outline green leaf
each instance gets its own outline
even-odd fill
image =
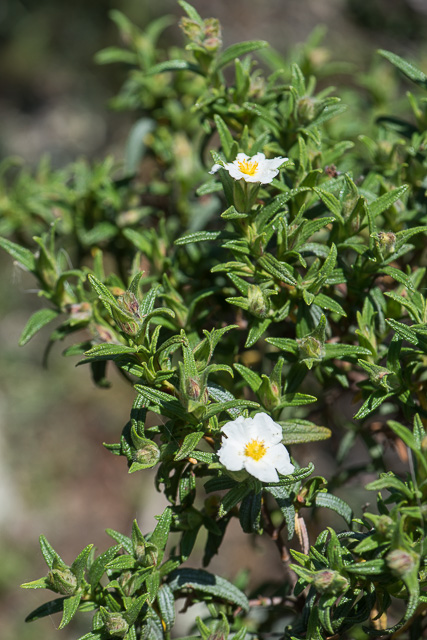
[[[198,66],[187,61],[182,59],[176,59],[174,60],[168,60],[164,62],[154,65],[147,73],[147,75],[151,75],[173,71],[191,71],[199,74],[203,74],[202,70]]]
[[[419,341],[416,334],[410,327],[395,320],[391,319],[386,319],[386,322],[396,333],[398,335],[405,340],[417,346]]]
[[[25,618],[25,622],[31,622],[50,615],[63,611],[64,601],[68,599],[65,597],[60,597],[49,602],[45,603],[38,607],[34,610]]]
[[[133,547],[131,539],[127,536],[121,533],[107,527],[106,533],[122,546],[129,554],[133,554]]]
[[[387,392],[381,389],[378,389],[370,395],[357,412],[354,417],[355,419],[362,420],[375,410],[384,402],[393,395],[393,392]]]
[[[90,544],[79,554],[72,564],[70,568],[71,572],[75,575],[77,579],[78,585],[82,582],[86,568],[89,555],[94,545]]]
[[[42,554],[49,568],[51,569],[54,567],[54,563],[57,564],[63,568],[68,568],[61,558],[52,547],[44,535],[41,535],[39,539]]]
[[[33,253],[29,250],[5,238],[0,237],[0,246],[4,249],[17,261],[24,266],[27,270],[32,272],[35,271],[36,265],[36,261]]]
[[[35,312],[31,317],[27,323],[23,331],[19,340],[19,345],[22,346],[26,344],[39,330],[50,322],[58,316],[59,312],[55,310],[45,308],[47,309],[41,309]]]
[[[387,473],[381,474],[380,478],[370,483],[364,487],[368,490],[374,490],[379,491],[382,489],[394,489],[398,491],[410,500],[414,499],[413,498],[413,492],[398,478],[391,472]]]
[[[291,393],[287,394],[283,394],[281,397],[280,402],[277,406],[276,409],[284,407],[295,406],[301,406],[312,403],[317,401],[317,397],[306,394],[298,393]]]
[[[403,186],[395,189],[384,194],[378,198],[368,205],[368,210],[373,219],[388,209],[398,200],[405,194],[408,189],[408,184]]]
[[[103,575],[105,571],[108,564],[119,551],[121,548],[121,543],[108,549],[103,553],[97,557],[91,566],[88,573],[88,579],[89,583],[92,587],[96,587]]]
[[[172,521],[172,511],[168,506],[163,512],[155,529],[152,534],[150,538],[150,543],[154,544],[160,549],[164,549],[167,542]]]
[[[245,533],[251,533],[258,532],[260,528],[260,516],[261,510],[262,492],[257,493],[252,491],[242,500],[239,512],[239,518],[242,528]]]
[[[387,266],[380,269],[381,272],[391,276],[398,282],[402,284],[407,288],[412,291],[414,291],[414,286],[410,277],[409,277],[404,273],[400,270],[391,266]]]
[[[77,611],[81,600],[81,594],[71,596],[65,599],[63,605],[63,615],[60,624],[58,628],[61,629],[65,627],[72,619]]]
[[[175,456],[174,455],[174,460],[177,461],[184,459],[190,454],[197,445],[203,436],[204,432],[197,431],[186,435],[182,444],[179,450]]]
[[[335,511],[345,520],[348,525],[350,525],[353,516],[353,512],[351,508],[345,501],[338,497],[329,493],[321,492],[316,495],[315,500],[316,506],[321,507],[326,507]]]
[[[274,497],[285,519],[288,532],[288,541],[293,538],[295,530],[295,508],[292,501],[290,489],[284,486],[274,487],[269,486],[267,489],[270,494]]]
[[[165,630],[168,631],[173,627],[175,620],[175,601],[172,589],[170,587],[168,584],[163,584],[160,588],[157,595],[157,600],[162,620],[165,626]]]
[[[220,231],[199,231],[195,232],[188,233],[183,236],[175,241],[175,245],[184,245],[192,243],[208,241],[213,241],[220,237],[222,232]]]
[[[222,412],[229,412],[232,410],[243,408],[248,408],[259,409],[260,407],[259,403],[248,400],[240,399],[234,399],[229,401],[216,403],[209,405],[203,417],[205,421],[216,415],[218,415]]]
[[[42,577],[42,578],[29,582],[21,584],[20,587],[26,589],[35,589],[44,588],[49,589],[51,585],[51,584],[46,577]]]
[[[335,300],[326,295],[320,293],[314,297],[314,303],[320,307],[320,308],[329,310],[341,316],[347,317],[347,314],[339,303]]]
[[[266,318],[262,320],[255,319],[250,327],[245,345],[246,348],[250,348],[252,346],[258,341],[268,328],[272,321],[270,318]]]
[[[333,359],[338,359],[357,358],[361,355],[371,356],[372,352],[366,348],[356,345],[349,345],[338,343],[325,343],[324,348],[325,352],[322,360]]]
[[[98,357],[103,358],[108,358],[112,356],[127,354],[133,354],[137,352],[138,348],[115,344],[109,343],[101,343],[103,344],[96,345],[89,350],[84,353],[85,357],[90,358]],[[83,359],[82,363],[86,362]]]
[[[221,519],[225,515],[238,504],[242,501],[245,496],[252,490],[249,484],[243,482],[238,484],[229,491],[227,493],[222,500],[221,503],[218,514]]]
[[[338,199],[331,193],[318,188],[314,188],[313,191],[317,194],[328,209],[334,216],[338,220],[341,222],[344,222],[341,212],[341,205]]]
[[[271,254],[267,253],[262,257],[258,260],[258,264],[268,273],[276,278],[280,281],[282,281],[292,286],[297,286],[297,282],[293,275],[289,266],[285,263],[278,260]]]
[[[365,562],[361,562],[353,564],[347,564],[345,568],[346,571],[357,575],[364,576],[372,576],[379,575],[387,571],[387,566],[385,560],[381,559],[376,559],[372,560],[369,560]]]
[[[145,154],[146,147],[145,140],[148,134],[152,132],[155,129],[156,125],[155,121],[145,117],[138,120],[132,127],[129,133],[128,138],[126,143],[125,154],[124,169],[125,175],[135,175]]]
[[[218,114],[214,114],[214,119],[218,133],[220,138],[222,149],[227,161],[235,160],[230,155],[231,149],[232,151],[234,141],[232,136],[226,124],[222,118]]]
[[[197,591],[209,594],[218,599],[227,601],[240,607],[245,611],[249,611],[249,603],[244,593],[228,581],[221,577],[199,569],[183,568],[179,568],[170,575],[169,585],[173,592],[184,590]]]
[[[269,46],[268,42],[260,40],[256,40],[252,41],[248,41],[234,44],[227,48],[219,57],[216,64],[216,69],[218,70],[222,68],[231,62],[235,59],[253,51],[261,49]]]
[[[151,410],[157,413],[163,414],[168,417],[177,418],[181,418],[187,421],[193,422],[194,420],[182,406],[178,400],[173,396],[156,389],[151,388],[147,386],[135,385],[135,389],[139,393],[149,402]]]
[[[279,423],[282,427],[282,443],[286,445],[304,443],[318,441],[328,439],[332,435],[331,430],[325,427],[317,425],[308,421],[302,420],[292,420],[290,421],[279,421]]]
[[[427,88],[427,76],[420,70],[416,67],[399,56],[389,51],[380,49],[378,52],[379,54],[388,60],[396,67],[401,71],[411,80],[415,83],[424,88]]]
[[[94,58],[96,63],[101,65],[105,64],[118,63],[116,62],[131,64],[137,64],[138,60],[137,56],[134,52],[115,46],[110,46],[112,47],[107,47],[101,50],[96,53]]]
[[[184,0],[178,0],[178,4],[182,7],[189,17],[197,23],[202,27],[204,26],[204,21],[194,7],[188,3]]]
[[[257,392],[260,386],[262,381],[260,376],[255,372],[245,366],[238,363],[235,363],[233,366],[243,378],[249,385],[254,392]]]

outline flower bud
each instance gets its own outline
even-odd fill
[[[137,576],[130,571],[126,571],[119,576],[117,580],[120,585],[122,589],[124,594],[128,597],[134,593],[135,589],[135,583]]]
[[[387,565],[394,575],[400,578],[411,572],[414,568],[418,559],[417,555],[402,549],[395,549],[386,556]]]
[[[204,21],[204,38],[203,45],[208,52],[213,53],[217,51],[222,45],[221,28],[219,20],[214,18],[209,18]]]
[[[394,529],[394,522],[390,517],[386,515],[379,516],[379,518],[375,526],[377,532],[381,535],[388,538],[393,531]]]
[[[71,596],[75,594],[78,588],[76,576],[67,568],[62,569],[52,569],[49,573],[47,578],[50,584],[51,589],[56,592],[66,596]]]
[[[67,309],[70,315],[70,321],[73,323],[81,322],[89,319],[91,315],[91,307],[90,303],[86,302],[82,302],[80,303],[74,303],[69,305]]]
[[[315,116],[315,100],[309,96],[305,96],[298,101],[297,106],[298,117],[302,124],[307,124],[313,120]]]
[[[344,592],[348,587],[348,580],[336,571],[326,569],[326,570],[316,572],[313,580],[313,584],[317,591],[323,594],[338,595]]]
[[[306,336],[305,338],[297,339],[299,350],[299,356],[301,360],[309,359],[320,360],[322,359],[325,353],[325,349],[323,343],[319,340],[313,336]]]
[[[140,327],[141,319],[139,304],[134,294],[128,290],[125,293],[117,298],[118,307],[124,311],[122,313],[113,307],[112,310],[114,318],[121,330],[128,335],[135,335],[138,331]]]
[[[105,629],[110,636],[115,637],[124,637],[129,629],[129,625],[121,613],[111,613],[103,607],[100,608],[100,613],[104,623]]]
[[[392,232],[378,232],[378,238],[379,244],[383,252],[384,256],[388,256],[395,252],[396,235]]]
[[[154,466],[158,461],[160,457],[160,452],[159,448],[156,443],[148,439],[143,439],[139,446],[134,452],[132,457],[133,457],[134,462],[145,465],[148,467]]]
[[[179,26],[185,35],[192,41],[200,41],[202,34],[202,29],[198,22],[187,17],[182,17],[179,22]]]
[[[269,309],[269,303],[263,292],[259,286],[255,285],[250,285],[248,291],[248,311],[252,314],[258,317],[263,318],[266,316]]]

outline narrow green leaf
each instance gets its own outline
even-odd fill
[[[427,76],[420,70],[412,64],[407,61],[401,57],[389,51],[380,49],[378,52],[380,55],[388,60],[396,67],[401,71],[411,80],[424,88],[427,88]]]
[[[254,392],[257,392],[262,382],[261,377],[257,373],[243,365],[236,362],[233,366],[243,378],[249,385]]]
[[[351,508],[345,501],[338,497],[329,493],[321,492],[316,495],[315,502],[316,506],[321,507],[326,507],[335,511],[345,520],[348,525],[350,525],[353,516],[353,512]]]
[[[26,344],[39,330],[50,322],[58,316],[59,312],[55,310],[46,308],[47,309],[41,309],[35,312],[28,321],[23,331],[19,340],[19,345],[22,346]]]
[[[169,585],[173,592],[183,590],[198,591],[209,594],[221,600],[232,603],[240,607],[245,611],[249,611],[249,603],[244,593],[228,581],[221,577],[200,569],[180,568],[170,574]]]
[[[62,629],[71,621],[78,609],[81,599],[81,594],[71,596],[65,599],[63,605],[63,615],[58,629]]]
[[[260,40],[256,40],[254,41],[248,41],[234,44],[227,48],[219,57],[216,66],[218,70],[222,68],[231,62],[235,59],[253,51],[261,49],[269,46],[268,42]]]
[[[150,543],[154,544],[160,549],[164,549],[167,542],[172,521],[172,511],[168,506],[163,512],[155,529],[152,534],[150,538]]]
[[[103,553],[97,557],[91,566],[88,573],[88,579],[89,583],[92,587],[96,587],[103,575],[106,569],[107,565],[119,551],[121,548],[121,543],[108,549]]]
[[[178,0],[178,4],[182,7],[189,17],[197,23],[202,27],[204,26],[204,22],[203,20],[195,8],[184,0]]]
[[[67,568],[67,566],[59,555],[52,547],[44,535],[41,535],[39,539],[40,546],[42,554],[49,568],[52,570],[54,563],[58,564],[64,568]]]
[[[372,202],[368,207],[369,212],[373,219],[374,219],[379,215],[389,208],[399,199],[405,194],[408,189],[408,185],[403,185],[403,186],[392,190],[384,194]]]
[[[165,630],[168,631],[173,627],[175,620],[175,602],[173,592],[168,584],[163,584],[160,588],[157,596],[157,600],[162,620],[165,626]]]
[[[89,555],[94,545],[90,544],[79,554],[72,564],[70,568],[72,573],[76,576],[78,584],[79,586],[82,581],[86,568]]]
[[[222,231],[199,231],[195,232],[188,233],[183,236],[175,241],[175,245],[184,245],[192,243],[200,242],[211,241],[215,240],[221,236]]]
[[[49,602],[45,603],[38,607],[34,610],[25,618],[25,622],[31,622],[47,616],[63,611],[64,601],[68,598],[64,597],[60,597],[53,600]]]
[[[203,75],[203,73],[200,67],[185,60],[181,59],[177,59],[173,60],[168,60],[164,62],[154,65],[147,73],[147,75],[151,75],[173,71],[191,71]]]
[[[252,346],[258,341],[268,328],[272,321],[270,318],[266,318],[261,321],[259,320],[255,320],[249,330],[247,338],[245,345],[246,348],[250,348]]]
[[[282,427],[282,443],[286,445],[304,443],[317,441],[327,439],[332,435],[331,430],[325,427],[317,425],[308,421],[302,420],[292,420],[290,421],[279,421],[279,423]]]
[[[314,303],[320,307],[320,308],[329,310],[341,316],[348,317],[342,306],[335,300],[324,294],[320,293],[314,297]]]
[[[419,341],[415,332],[408,326],[393,319],[386,319],[386,323],[402,338],[407,341],[417,346]]]
[[[370,395],[357,412],[354,417],[356,419],[362,420],[375,410],[384,402],[390,397],[393,396],[393,392],[387,392],[381,389],[379,389]]]
[[[197,432],[193,432],[186,435],[182,444],[179,450],[175,456],[174,455],[174,460],[177,461],[184,459],[190,454],[197,445],[205,433],[202,431]]]
[[[25,267],[29,271],[35,271],[35,267],[36,263],[33,253],[29,250],[5,238],[0,237],[0,246],[11,255],[14,259]]]

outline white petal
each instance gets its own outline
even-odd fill
[[[264,482],[278,482],[279,479],[276,471],[274,467],[269,460],[266,454],[260,461],[256,461],[249,457],[244,457],[244,466],[247,471],[252,475],[260,480]]]
[[[240,448],[234,443],[230,441],[226,440],[222,445],[218,452],[219,461],[228,469],[231,471],[238,471],[244,468],[243,461],[244,459]]]
[[[227,166],[228,173],[229,171],[230,176],[236,180],[244,179],[247,180],[247,178],[251,177],[244,173],[237,167],[233,165],[232,165],[228,167]]]
[[[230,421],[223,426],[221,430],[224,434],[230,438],[246,441],[247,439],[247,427],[245,418],[243,416],[239,416],[236,420]]]
[[[250,156],[249,156],[244,153],[240,152],[241,153],[238,153],[234,162],[236,164],[239,162],[248,161],[246,160],[251,160]]]
[[[271,463],[281,474],[286,475],[290,475],[295,469],[294,465],[291,463],[289,454],[286,448],[283,444],[276,444],[268,450],[268,458]]]
[[[254,156],[252,156],[251,160],[252,162],[256,162],[259,164],[260,164],[266,161],[265,154],[261,152],[259,152]]]
[[[273,445],[281,442],[282,438],[282,427],[272,420],[272,419],[268,414],[264,413],[259,413],[254,416],[254,422],[257,428],[257,433],[265,439],[269,444]]]
[[[268,160],[267,159],[269,169],[277,170],[282,164],[288,160],[288,158],[282,157],[278,157]]]
[[[213,174],[217,172],[219,169],[223,168],[223,166],[219,164],[214,164],[212,168],[209,172],[209,174]]]

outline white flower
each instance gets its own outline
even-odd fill
[[[228,422],[222,428],[222,432],[228,437],[222,439],[222,445],[218,452],[220,462],[230,471],[239,471],[243,469],[263,482],[277,482],[279,479],[277,471],[284,475],[290,475],[296,467],[290,462],[290,456],[285,446],[281,444],[282,436],[282,428],[265,413],[258,413],[252,418],[245,418],[240,416],[235,420]]]
[[[251,157],[243,153],[239,153],[233,162],[214,165],[209,173],[211,174],[215,173],[221,168],[227,170],[231,177],[237,180],[243,179],[247,182],[264,184],[271,183],[273,179],[278,173],[279,168],[288,158],[279,157],[272,159],[266,159],[264,153],[258,153]]]

